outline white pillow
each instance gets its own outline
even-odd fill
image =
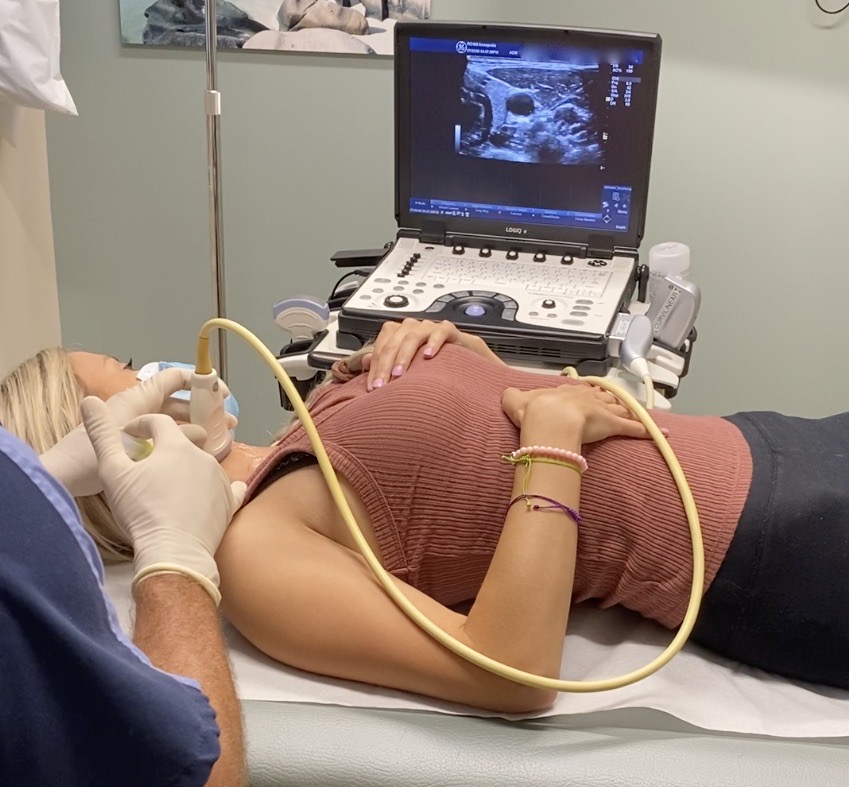
[[[0,101],[38,109],[46,109],[76,115],[77,111],[73,100],[60,72],[60,23],[59,0],[0,0],[0,92]]]

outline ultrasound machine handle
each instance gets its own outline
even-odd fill
[[[342,250],[338,251],[331,256],[331,260],[337,268],[348,268],[371,267],[375,267],[391,248],[393,243],[389,242],[383,247],[379,248]]]

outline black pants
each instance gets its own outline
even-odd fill
[[[849,413],[822,419],[793,418],[766,412],[738,414],[729,418],[742,432],[750,446],[753,459],[753,484],[727,557],[705,596],[692,640],[725,657],[796,680],[849,689]]]

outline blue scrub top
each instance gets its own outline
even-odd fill
[[[214,711],[195,680],[170,675],[153,667],[145,655],[128,640],[103,589],[103,566],[93,542],[82,527],[74,501],[62,486],[45,471],[32,450],[0,426],[0,785],[144,786],[205,784],[220,751]]]

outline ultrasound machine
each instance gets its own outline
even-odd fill
[[[481,336],[507,363],[555,371],[571,365],[581,374],[603,375],[615,372],[617,349],[634,313],[645,312],[648,270],[638,259],[644,229],[662,44],[657,35],[595,30],[430,22],[396,25],[395,80],[395,214],[399,232],[383,249],[339,252],[332,258],[338,267],[355,267],[361,283],[334,292],[326,305],[312,305],[308,299],[288,299],[275,306],[274,319],[297,340],[280,354],[289,374],[302,379],[372,340],[386,321],[411,318],[453,321],[462,330]],[[686,369],[693,336],[681,347],[654,346],[659,391],[672,396]]]

